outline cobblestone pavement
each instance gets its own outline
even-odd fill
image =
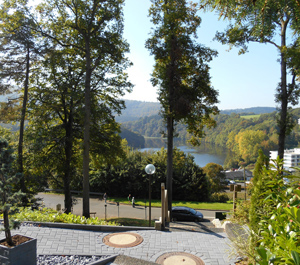
[[[225,232],[211,232],[187,231],[182,230],[170,231],[140,230],[142,231],[130,231],[138,234],[143,238],[143,242],[135,247],[125,248],[119,248],[111,247],[103,243],[103,238],[114,232],[98,232],[68,229],[26,226],[22,227],[18,230],[14,230],[12,234],[20,234],[35,238],[37,238],[37,255],[115,255],[122,254],[131,257],[145,260],[155,262],[157,258],[163,254],[170,252],[184,252],[192,254],[202,259],[206,265],[229,265],[234,264],[234,260],[228,258],[230,250],[229,241]],[[0,236],[4,237],[4,232],[0,232]]]

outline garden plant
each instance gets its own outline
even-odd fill
[[[9,146],[8,142],[4,140],[0,140],[0,200],[1,210],[3,214],[4,226],[6,241],[10,247],[14,245],[11,234],[11,229],[15,229],[19,227],[19,222],[14,220],[10,220],[9,217],[19,209],[14,206],[17,206],[21,199],[23,195],[20,191],[15,191],[16,185],[20,179],[20,174],[15,174],[13,168],[14,156],[12,155],[13,151]]]

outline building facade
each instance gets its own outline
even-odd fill
[[[300,166],[300,148],[295,148],[293,149],[285,150],[284,152],[284,156],[283,160],[284,164],[284,168],[288,170],[292,170],[293,167],[297,167]],[[277,159],[278,153],[278,151],[270,151],[270,163],[272,163],[271,159],[272,160],[273,160]]]

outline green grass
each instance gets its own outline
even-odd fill
[[[254,119],[255,120],[259,118],[261,114],[257,114],[255,115],[244,115],[240,116],[241,118],[248,119]]]
[[[177,201],[173,201],[172,204],[174,206],[184,206],[196,209],[211,210],[231,210],[233,206],[231,202],[227,203],[204,202],[197,202]],[[126,204],[130,205],[132,203],[127,200],[128,199],[120,198],[108,198],[109,201],[123,203],[121,204]],[[151,202],[151,206],[154,207],[161,207],[161,201],[159,200],[152,200]],[[144,200],[134,200],[136,201],[136,205],[145,206],[145,204]],[[149,204],[147,199],[146,204],[147,207]]]

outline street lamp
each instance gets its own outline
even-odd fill
[[[153,164],[149,164],[145,167],[145,171],[149,176],[149,228],[151,225],[151,175],[155,173],[155,166]]]

